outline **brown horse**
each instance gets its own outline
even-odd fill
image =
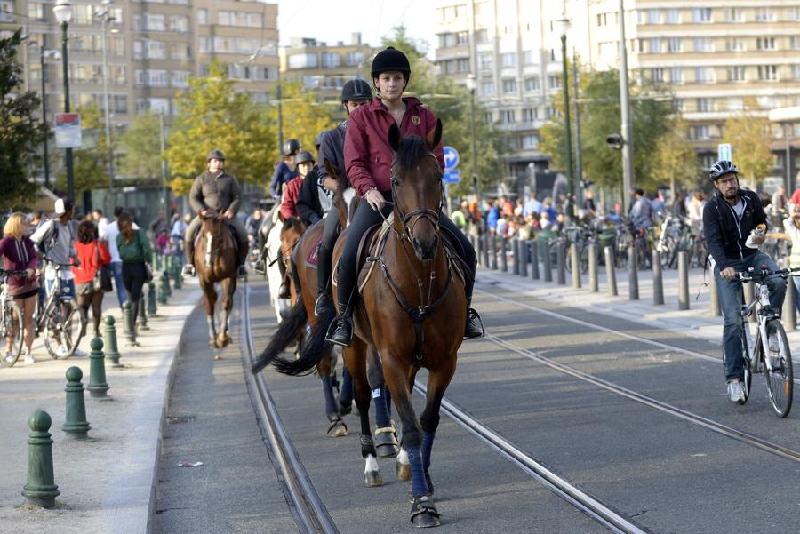
[[[354,315],[356,337],[350,347],[344,349],[344,358],[354,380],[356,401],[360,412],[369,406],[370,390],[366,375],[368,350],[376,352],[387,384],[402,423],[403,435],[401,452],[398,456],[398,473],[405,473],[410,466],[413,500],[411,514],[412,523],[418,527],[437,526],[439,522],[429,473],[430,455],[438,423],[441,402],[456,368],[457,355],[467,318],[464,284],[454,255],[446,244],[438,223],[443,196],[442,171],[433,153],[441,140],[441,122],[437,121],[437,127],[426,140],[414,137],[403,139],[395,124],[389,129],[388,142],[396,153],[392,168],[393,221],[389,230],[370,252],[365,269],[372,267],[370,276],[360,277],[361,298]],[[411,389],[418,370],[424,366],[429,372],[426,404],[419,421],[411,404]],[[311,367],[320,355],[305,351],[297,361],[275,361],[276,369],[292,374]],[[369,426],[362,426],[361,444],[368,470],[375,462]],[[340,238],[334,251],[334,262],[341,256],[344,240]]]
[[[229,326],[230,313],[233,305],[233,296],[237,283],[237,271],[238,259],[235,241],[230,229],[224,219],[220,218],[218,214],[214,213],[204,217],[194,253],[194,263],[201,288],[204,294],[204,307],[209,328],[209,345],[218,348],[226,347],[230,343]],[[215,307],[217,299],[216,283],[221,283],[223,293],[220,326],[218,334],[215,318]]]

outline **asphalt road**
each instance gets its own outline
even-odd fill
[[[654,532],[800,532],[800,498],[796,495],[800,463],[698,424],[737,429],[794,451],[800,451],[800,411],[781,421],[771,413],[762,377],[755,377],[750,403],[734,406],[725,399],[719,348],[709,342],[580,309],[559,306],[479,282],[474,302],[482,314],[490,338],[463,343],[459,356],[459,366],[446,398],[536,460],[643,529]],[[161,520],[195,521],[196,531],[291,531],[291,520],[262,443],[241,380],[242,367],[237,354],[213,363],[204,344],[204,324],[194,325],[203,344],[188,363],[182,360],[173,394],[183,382],[197,390],[173,404],[173,410],[204,414],[191,423],[170,425],[164,487]],[[443,416],[434,448],[431,471],[444,532],[597,532],[604,527],[453,421]],[[342,438],[328,438],[320,383],[316,377],[285,377],[268,368],[266,379],[284,425],[329,512],[341,532],[397,532],[409,528],[408,484],[395,481],[393,460],[379,460],[386,485],[380,488],[363,488],[357,418],[346,417],[352,434]],[[254,345],[257,351],[266,344],[274,328],[274,315],[267,309],[265,285],[254,282],[250,294]],[[228,470],[222,467],[173,468],[174,460],[210,450],[249,469]],[[255,516],[250,523],[206,523],[220,528],[200,528],[203,514],[217,518]],[[596,328],[592,324],[677,347],[672,350]],[[258,488],[259,499],[252,498],[253,487]]]

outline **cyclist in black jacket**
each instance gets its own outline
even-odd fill
[[[742,353],[740,313],[742,302],[741,283],[735,273],[745,271],[749,268],[777,270],[777,266],[771,257],[756,249],[764,240],[767,218],[758,195],[752,191],[739,189],[738,170],[731,161],[719,161],[710,168],[709,177],[716,191],[703,209],[703,226],[723,311],[724,321],[723,345],[724,353],[724,369],[730,401],[741,404],[745,402],[747,393],[743,385],[744,371]],[[779,315],[786,290],[786,283],[780,276],[771,276],[765,280],[770,293],[770,305]],[[757,227],[760,231],[761,236],[751,234]],[[753,247],[748,246],[748,237]]]

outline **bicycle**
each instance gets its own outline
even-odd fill
[[[793,369],[789,344],[785,331],[779,320],[779,311],[772,308],[769,301],[769,291],[765,282],[768,276],[780,276],[785,280],[793,271],[800,271],[800,268],[772,271],[768,269],[757,271],[752,267],[746,272],[736,273],[741,282],[754,282],[756,296],[750,304],[743,304],[741,309],[742,351],[744,362],[744,377],[745,403],[749,397],[753,374],[764,373],[770,403],[777,416],[783,418],[788,416],[793,400]],[[748,317],[756,313],[757,323],[755,340],[749,326]]]
[[[11,342],[11,351],[4,354],[0,360],[0,364],[4,367],[12,367],[18,360],[22,352],[24,335],[23,335],[22,312],[18,304],[8,292],[7,276],[24,275],[27,273],[23,270],[10,270],[0,269],[0,304],[0,338],[5,344],[10,338]]]
[[[44,343],[48,352],[53,359],[67,358],[74,354],[84,333],[85,325],[85,320],[78,308],[76,300],[70,295],[64,292],[62,285],[61,270],[72,266],[67,264],[59,264],[46,260],[55,273],[53,284],[42,310],[37,303],[34,318],[37,336],[44,331]]]

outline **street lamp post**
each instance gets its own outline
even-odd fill
[[[47,50],[43,41],[41,44],[37,43],[30,43],[40,47],[41,87],[42,113],[42,123],[47,129],[47,105],[46,82],[45,70],[46,66],[45,59],[48,57],[56,57],[58,51]],[[50,189],[50,184],[48,138],[46,135],[43,140],[43,163],[44,187]]]
[[[574,197],[575,191],[573,181],[574,176],[573,169],[574,169],[572,147],[572,129],[570,113],[569,98],[567,49],[566,45],[567,35],[567,31],[570,23],[569,19],[564,18],[555,21],[557,29],[559,29],[562,48],[562,84],[564,103],[565,135],[567,169],[568,193],[571,198],[570,201],[574,201]]]
[[[105,132],[108,154],[108,173],[109,177],[108,188],[109,197],[113,194],[113,181],[115,173],[114,164],[114,153],[111,138],[109,94],[108,83],[109,73],[107,43],[108,31],[110,22],[116,20],[111,14],[109,6],[114,0],[102,0],[101,4],[105,9],[100,12],[96,12],[94,15],[100,19],[102,27],[102,61],[104,104]]]
[[[58,0],[53,9],[54,14],[61,27],[62,37],[62,56],[64,99],[64,109],[65,113],[69,113],[70,109],[69,90],[68,57],[68,25],[72,15],[72,6],[69,0]],[[71,147],[65,148],[65,161],[67,177],[67,194],[69,199],[74,200],[75,196],[74,185],[73,151]]]
[[[631,191],[635,183],[633,160],[634,151],[630,113],[626,38],[625,33],[625,19],[624,0],[620,0],[620,11],[619,15],[620,25],[620,93],[621,115],[621,134],[623,138],[621,149],[623,172],[623,189],[622,193],[623,209],[623,215],[628,215]]]
[[[475,101],[476,81],[474,75],[470,75],[467,79],[467,87],[470,93],[470,119],[471,141],[471,167],[473,184],[473,188],[476,204],[480,207],[480,197],[478,185],[477,164],[477,145],[476,132],[475,109]]]

